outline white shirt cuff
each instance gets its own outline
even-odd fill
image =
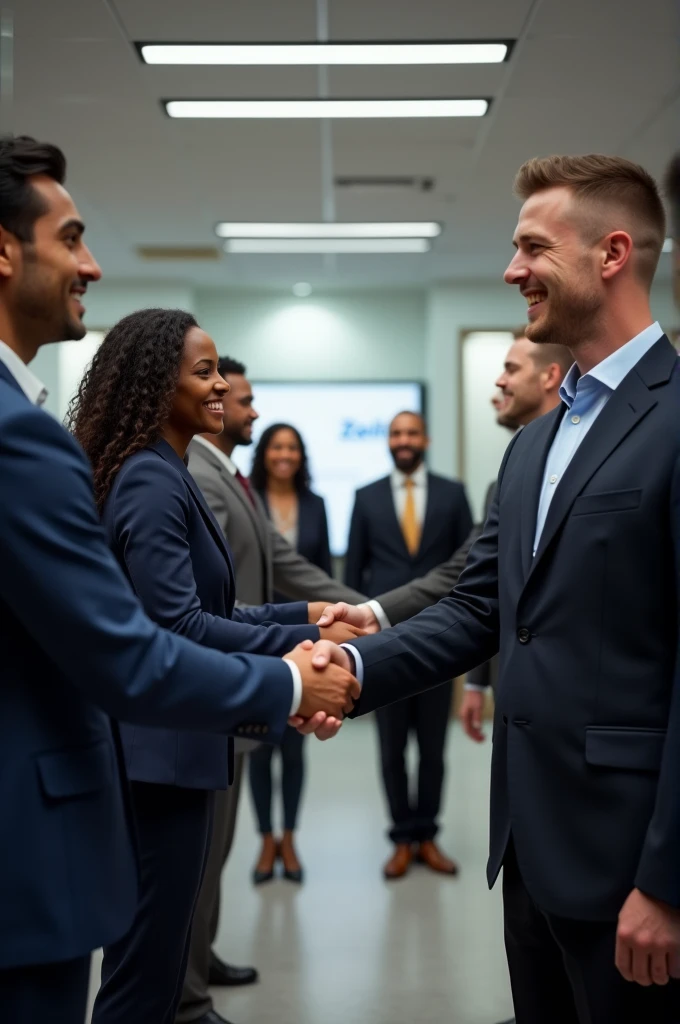
[[[370,600],[364,605],[370,608],[373,612],[381,629],[387,629],[391,628],[391,623],[379,602],[375,600]]]
[[[354,676],[360,684],[363,684],[364,672],[363,662],[361,656],[358,651],[353,645],[345,643],[340,645],[343,648],[350,652],[354,660]]]
[[[295,716],[299,709],[302,699],[302,694],[303,690],[301,673],[298,666],[292,660],[284,660],[284,664],[288,665],[292,674],[293,688],[293,695],[290,713],[290,717]]]
[[[465,691],[485,693],[489,687],[466,682],[464,686]]]

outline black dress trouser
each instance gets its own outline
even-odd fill
[[[558,917],[541,911],[532,900],[523,882],[511,841],[504,863],[503,892],[506,949],[517,1024],[680,1024],[680,982],[672,981],[666,986],[644,987],[625,981],[615,966],[615,947],[617,922],[585,922]]]
[[[452,699],[452,683],[448,682],[406,699],[379,709],[376,713],[379,739],[383,781],[393,824],[389,834],[391,840],[396,843],[420,842],[433,839],[438,831],[437,820],[440,808],[444,777],[444,752]],[[419,762],[417,786],[411,794],[406,768],[405,755],[409,733],[415,734],[419,750]]]
[[[174,1024],[188,959],[191,924],[209,850],[214,802],[214,791],[132,781],[130,785],[137,833],[140,862],[140,890],[138,907],[133,925],[125,938],[105,949],[102,970],[102,984],[95,1003],[91,1024]]]
[[[0,1021],[7,1024],[84,1024],[87,1004],[90,969],[90,955],[74,960],[50,964],[0,969]]]

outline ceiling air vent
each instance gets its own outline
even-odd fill
[[[380,193],[409,192],[431,192],[434,188],[436,183],[434,178],[425,176],[335,176],[335,188],[351,191],[357,194],[363,193],[373,195]]]
[[[194,261],[219,260],[222,254],[220,247],[208,246],[141,246],[137,248],[137,253],[140,258],[147,261]]]

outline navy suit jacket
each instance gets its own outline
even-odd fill
[[[352,517],[345,567],[345,582],[350,586],[373,597],[409,582],[448,559],[465,541],[473,525],[472,518],[464,487],[460,482],[428,473],[427,500],[419,550],[411,556],[406,546],[394,502],[390,476],[357,490]]]
[[[235,575],[228,543],[186,465],[168,443],[163,440],[127,459],[115,479],[103,511],[103,521],[110,546],[148,615],[162,626],[202,644],[228,652],[243,652],[283,656],[305,639],[318,640],[319,628],[308,624],[308,604],[301,602],[235,609]],[[135,725],[120,724],[129,779],[203,789],[227,788],[233,768],[233,744],[219,736]],[[263,728],[253,730],[258,738],[269,739]]]
[[[331,576],[332,572],[332,563],[329,540],[327,516],[324,499],[307,488],[298,496],[298,536],[296,548],[299,554]],[[271,515],[265,492],[258,492],[265,506],[268,515]],[[277,600],[286,601],[285,596],[275,593]]]
[[[274,739],[285,729],[293,691],[289,668],[282,661],[245,654],[229,655],[197,645],[161,629],[146,617],[108,548],[93,500],[90,467],[80,447],[54,418],[30,403],[6,367],[0,362],[0,804],[2,819],[0,846],[0,968],[73,959],[119,939],[131,926],[137,904],[137,870],[119,742],[110,717],[146,724],[251,736],[265,725]]]
[[[632,887],[680,908],[680,360],[667,338],[661,338],[626,376],[595,421],[557,486],[535,556],[532,548],[545,463],[565,406],[527,425],[511,442],[501,467],[497,489],[482,535],[474,545],[458,586],[436,605],[389,631],[355,641],[366,667],[362,696],[355,709],[360,714],[464,672],[500,651],[492,762],[489,884],[497,878],[511,831],[524,882],[539,907],[557,915],[584,920],[615,920]]]

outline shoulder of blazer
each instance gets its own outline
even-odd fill
[[[447,489],[456,492],[464,491],[464,486],[462,482],[456,479],[443,476],[443,475],[427,472],[428,486],[433,486],[443,491]]]
[[[391,476],[387,476],[361,487],[354,493],[357,500],[365,498],[369,498],[386,489],[391,492]]]

